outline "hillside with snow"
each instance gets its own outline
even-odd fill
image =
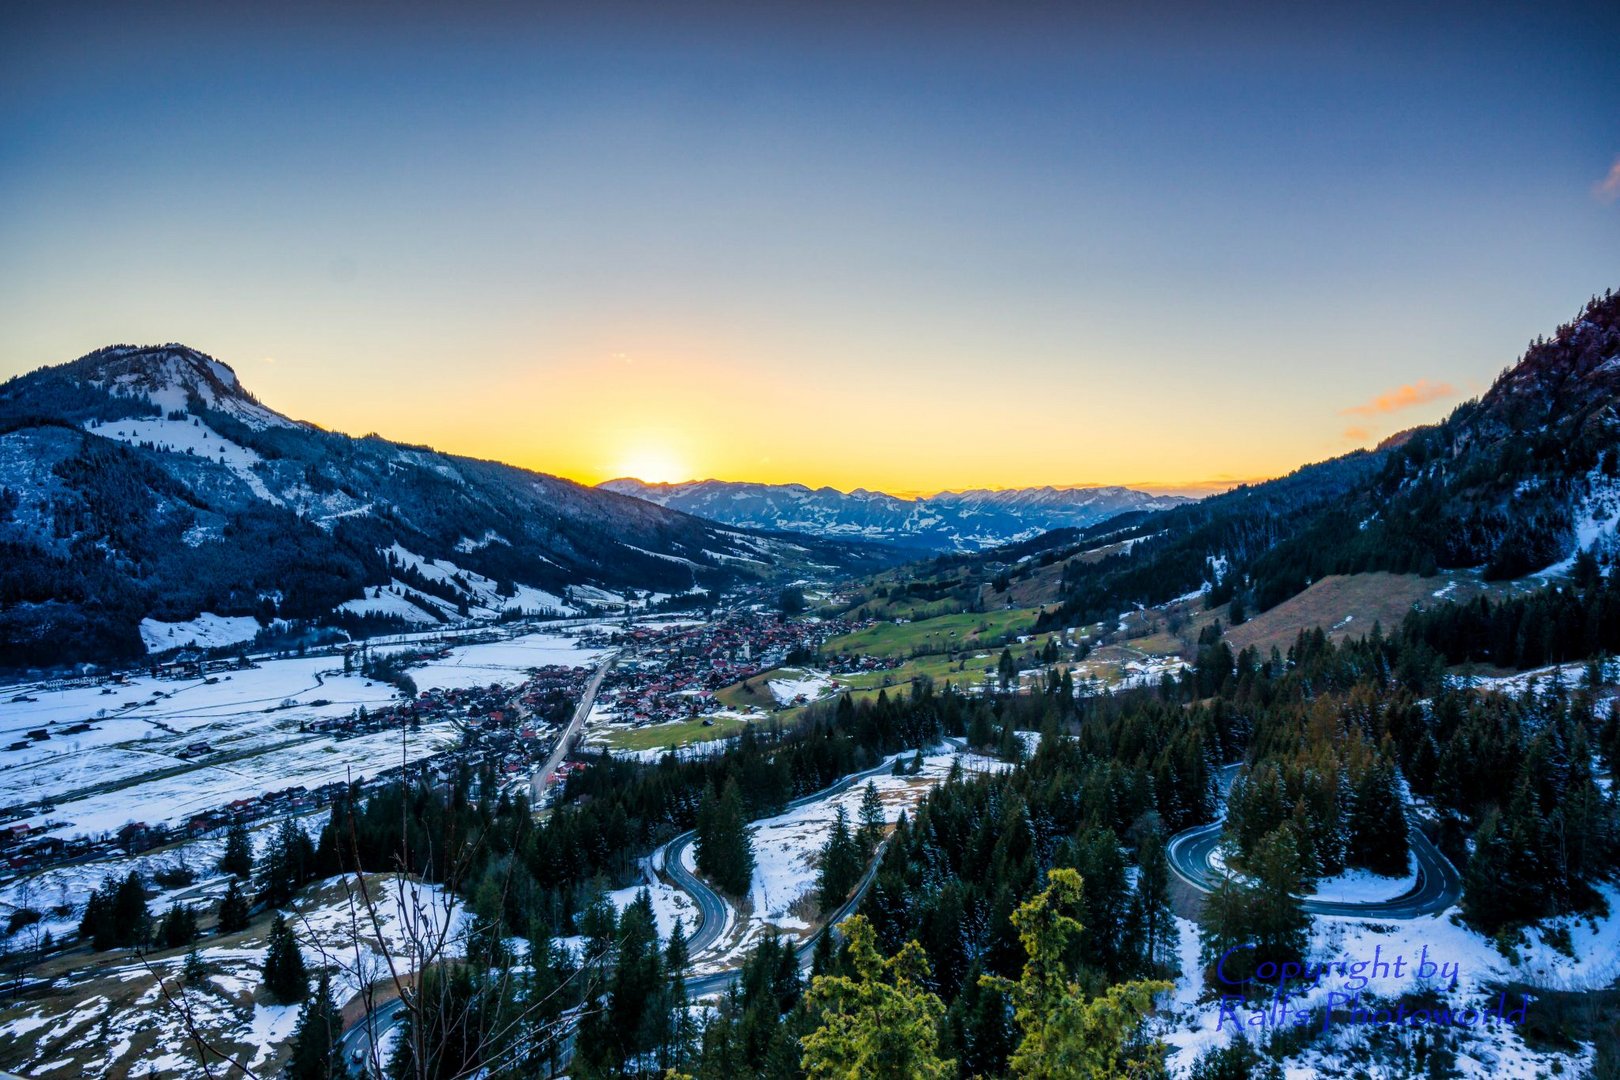
[[[117,346],[10,379],[0,394],[0,671],[131,661],[149,652],[240,644],[271,630],[279,635],[348,634],[640,604],[651,597],[710,592],[803,566],[876,566],[893,557],[871,546],[760,535],[537,472],[367,437],[356,439],[287,418],[253,398],[229,366],[183,345]]]

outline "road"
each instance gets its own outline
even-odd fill
[[[404,1000],[396,997],[379,1006],[368,1016],[361,1019],[344,1031],[339,1040],[339,1049],[342,1062],[350,1074],[357,1076],[373,1075],[372,1048],[380,1042],[385,1034],[405,1020]],[[381,1061],[380,1065],[386,1068],[387,1062]]]
[[[590,713],[603,679],[618,657],[616,651],[606,655],[589,682],[568,724],[560,736],[551,754],[542,767],[531,775],[531,805],[539,806],[545,794],[548,782],[563,759],[572,749]]]
[[[689,955],[695,963],[701,954],[712,948],[726,927],[728,906],[725,900],[707,884],[687,869],[682,860],[682,855],[695,839],[695,832],[689,831],[678,836],[663,848],[662,867],[674,883],[692,897],[697,904],[702,919],[688,939]],[[784,812],[839,794],[872,777],[890,772],[893,763],[883,762],[869,769],[846,776],[825,788],[789,802],[784,808]],[[877,860],[875,858],[855,895],[857,900],[864,892],[874,874]],[[827,925],[835,923],[853,904],[846,904]],[[813,949],[813,937],[804,944]],[[655,853],[652,861],[657,865],[659,856]],[[800,948],[804,956],[809,956],[808,950]],[[689,982],[689,990],[697,985]]]
[[[728,905],[724,898],[684,866],[681,855],[695,838],[695,832],[688,830],[662,847],[663,867],[668,876],[695,900],[702,919],[688,939],[689,954],[695,962],[702,953],[712,950],[728,923]],[[363,1017],[343,1032],[340,1042],[344,1059],[355,1076],[365,1076],[372,1043],[371,1027],[378,1039],[404,1019],[403,1003],[396,999],[378,1007],[370,1020]],[[881,844],[849,899],[827,918],[822,928],[795,947],[801,968],[809,965],[819,937],[851,914],[871,887],[881,863],[883,850]],[[785,811],[843,793],[863,781],[892,770],[892,762],[883,762],[869,769],[849,775],[816,792],[788,802]],[[695,999],[725,992],[740,976],[740,967],[687,979],[688,996]],[[611,661],[610,657],[588,687],[575,721],[590,711],[588,705]],[[562,1062],[565,1066],[572,1049],[571,1033],[563,1042]],[[555,768],[555,762],[548,762],[547,770]],[[657,852],[651,861],[657,865]],[[567,734],[558,749],[566,744]]]
[[[1405,920],[1443,912],[1459,901],[1462,889],[1461,876],[1453,865],[1428,839],[1418,827],[1408,827],[1408,839],[1418,865],[1417,880],[1413,888],[1401,895],[1387,900],[1358,902],[1305,899],[1302,906],[1310,914]],[[1182,881],[1201,892],[1209,893],[1219,884],[1221,873],[1210,864],[1210,858],[1221,841],[1223,822],[1217,822],[1184,830],[1169,838],[1167,855],[1171,868]],[[1226,788],[1240,766],[1229,766],[1223,770],[1222,787]]]

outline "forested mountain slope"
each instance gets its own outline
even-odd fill
[[[1072,560],[1064,568],[1061,609],[1048,617],[1052,624],[1108,618],[1133,604],[1156,604],[1207,586],[1212,603],[1240,596],[1250,611],[1268,609],[1326,575],[1381,571],[1430,573],[1439,568],[1479,567],[1488,580],[1565,569],[1578,550],[1590,550],[1602,560],[1610,558],[1620,508],[1620,433],[1614,408],[1620,395],[1620,297],[1611,292],[1592,300],[1576,318],[1533,346],[1480,399],[1462,404],[1443,422],[1382,445],[1302,468],[1279,480],[1250,485],[1157,515],[1094,527],[1076,536],[1073,551],[1108,540],[1135,539],[1130,549],[1095,561]]]

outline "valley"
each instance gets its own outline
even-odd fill
[[[517,503],[487,463],[347,443],[284,419],[243,392],[225,366],[185,350],[108,350],[0,393],[13,410],[55,400],[62,421],[22,421],[6,435],[12,482],[35,485],[4,523],[53,593],[12,603],[10,633],[55,633],[117,597],[121,637],[73,636],[48,671],[34,645],[18,646],[0,707],[1,1066],[34,1077],[266,1075],[327,1044],[344,1075],[381,1076],[459,1046],[458,1075],[616,1075],[638,1060],[709,1071],[729,1060],[759,1076],[794,1060],[821,1016],[807,1001],[874,963],[921,956],[944,1038],[963,1069],[998,1069],[1013,1051],[1003,984],[1023,968],[1015,919],[1057,902],[1077,920],[1071,1003],[1141,990],[1117,1054],[1149,1053],[1166,1075],[1550,1075],[1607,1069],[1618,1043],[1600,1016],[1536,1004],[1609,993],[1620,930],[1615,762],[1620,756],[1620,591],[1613,437],[1593,432],[1620,337],[1612,296],[1536,348],[1484,398],[1408,438],[1194,502],[1127,506],[1107,516],[919,551],[886,535],[867,547],[766,522],[718,521],[541,477]],[[1429,950],[1453,966],[1450,981],[1286,984],[1278,965]],[[1511,985],[1535,1020],[1396,1030],[1355,1019],[1357,1007],[1473,1010]],[[253,518],[286,526],[304,570],[279,579],[278,557],[236,563]],[[531,529],[532,492],[564,493],[578,519]],[[1523,410],[1564,441],[1521,453]],[[348,476],[317,505],[303,488],[315,475]],[[68,570],[100,582],[91,593],[63,592]],[[1270,1031],[1274,1011],[1312,1019]],[[111,559],[82,556],[92,536]]]

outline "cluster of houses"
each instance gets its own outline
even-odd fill
[[[602,637],[602,644],[628,647],[603,687],[598,700],[621,719],[637,726],[684,719],[711,712],[720,704],[714,693],[787,662],[804,662],[828,639],[851,631],[856,626],[842,619],[789,620],[765,611],[736,611],[710,622],[635,625]]]

